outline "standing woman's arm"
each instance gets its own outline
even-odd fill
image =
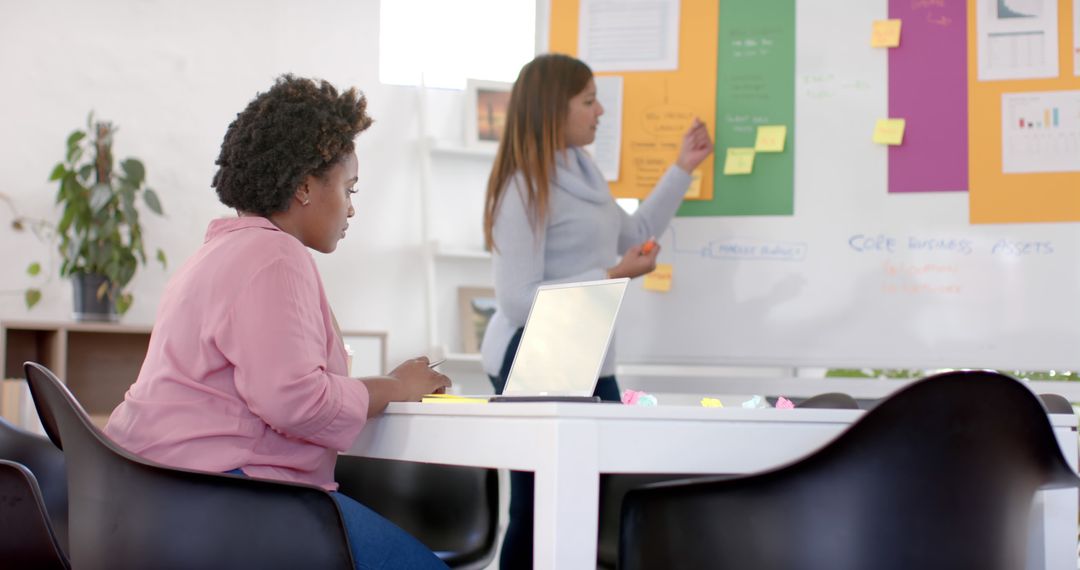
[[[675,164],[669,168],[633,216],[623,213],[618,246],[620,254],[636,244],[641,243],[650,237],[658,237],[664,232],[677,210],[691,182],[691,172],[713,152],[713,144],[706,127],[699,119],[695,119],[692,125],[684,135],[680,151]]]

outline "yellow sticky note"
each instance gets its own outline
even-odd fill
[[[758,152],[783,152],[786,139],[786,125],[762,125],[758,127],[754,151]]]
[[[740,147],[738,148],[728,148],[724,168],[724,175],[733,175],[752,174],[753,168],[755,149],[746,147]]]
[[[701,192],[702,176],[700,170],[696,170],[691,174],[692,178],[688,189],[683,198],[701,198]]]
[[[891,48],[900,46],[901,20],[897,19],[889,19],[873,21],[871,43],[871,47],[880,48]]]
[[[902,144],[906,123],[906,119],[879,119],[876,124],[873,136],[873,142],[878,144],[891,145],[898,145]]]
[[[673,268],[671,264],[657,264],[654,271],[644,276],[644,286],[645,290],[660,292],[667,292],[671,290],[672,272]]]
[[[700,401],[700,406],[708,408],[723,408],[723,404],[719,399],[708,397],[703,397]]]

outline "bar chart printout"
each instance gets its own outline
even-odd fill
[[[1080,171],[1080,91],[1057,91],[1049,92],[1006,93],[1002,95],[1002,168],[1004,173],[1070,172]]]

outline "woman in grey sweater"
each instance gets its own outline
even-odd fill
[[[678,157],[632,216],[617,206],[598,167],[582,148],[594,141],[599,117],[603,114],[590,68],[578,59],[558,54],[544,54],[524,66],[514,84],[507,113],[507,121],[487,187],[484,217],[485,244],[492,250],[497,308],[485,333],[481,349],[484,368],[498,393],[503,390],[535,291],[542,284],[640,276],[654,270],[659,246],[643,247],[647,239],[663,233],[689,188],[692,172],[714,149],[705,124],[696,119],[684,136]],[[511,516],[500,560],[502,569],[532,567],[532,474],[513,472]],[[609,348],[595,392],[601,399],[619,401],[619,391],[614,375],[614,349]]]

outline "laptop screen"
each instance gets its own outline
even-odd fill
[[[629,279],[619,279],[541,286],[537,290],[503,394],[538,396],[557,395],[591,397],[611,339],[617,314]]]

